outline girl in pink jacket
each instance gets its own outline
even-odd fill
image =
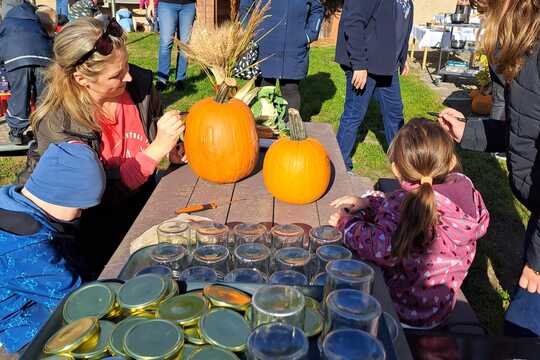
[[[335,200],[332,205],[341,209],[330,218],[330,223],[343,232],[345,245],[355,251],[360,258],[375,263],[383,269],[384,276],[401,322],[416,327],[433,327],[442,323],[454,308],[457,294],[476,253],[476,241],[486,233],[489,222],[489,215],[482,198],[468,177],[458,172],[459,165],[452,140],[438,124],[424,119],[413,119],[401,129],[390,148],[389,153],[393,173],[400,181],[401,189],[389,194],[373,193],[361,198],[349,196]]]

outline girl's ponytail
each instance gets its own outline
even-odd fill
[[[392,240],[392,254],[399,258],[405,258],[413,252],[420,252],[429,246],[435,235],[435,228],[438,222],[438,213],[433,184],[444,183],[447,175],[459,167],[454,149],[454,142],[450,137],[437,123],[424,119],[417,118],[409,121],[400,131],[390,146],[389,155],[394,171],[401,181],[409,184],[413,188],[406,196],[402,204],[399,224]]]
[[[395,234],[392,249],[393,255],[399,258],[405,258],[415,249],[422,249],[433,240],[434,232],[434,228],[437,223],[437,211],[434,192],[432,186],[429,182],[424,182],[416,189],[408,193],[402,205],[400,222]]]

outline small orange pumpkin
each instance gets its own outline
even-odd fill
[[[480,115],[489,115],[491,111],[492,105],[492,97],[493,96],[489,95],[477,94],[472,100],[471,107],[473,112]]]
[[[254,169],[258,159],[259,146],[254,117],[249,107],[239,100],[235,99],[227,100],[228,88],[224,83],[224,90],[219,92],[216,98],[206,98],[196,103],[192,106],[186,119],[186,129],[184,137],[185,150],[190,166],[199,177],[214,183],[233,183],[249,175]]]
[[[297,110],[289,108],[289,123],[291,134],[291,138],[281,138],[271,145],[266,153],[263,165],[263,177],[266,188],[273,196],[282,201],[293,204],[307,204],[318,200],[326,191],[330,182],[331,171],[330,162],[325,148],[317,139],[307,138],[302,120]]]

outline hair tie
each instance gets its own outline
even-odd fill
[[[423,176],[420,181],[420,185],[421,184],[429,183],[431,186],[433,182],[433,178],[430,176]]]

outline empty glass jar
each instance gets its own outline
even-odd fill
[[[223,282],[234,283],[254,283],[263,284],[267,282],[266,276],[260,271],[256,269],[250,268],[238,268],[233,270],[226,275]]]
[[[305,304],[305,299],[303,294],[298,290],[291,286],[275,285],[260,287],[252,297],[251,316],[251,324],[253,329],[263,324],[276,322],[285,323],[303,329],[305,318],[304,310]]]
[[[268,247],[261,243],[249,242],[251,243],[245,243],[238,245],[234,251],[234,264],[236,268],[253,268],[257,269],[266,275],[268,275],[270,271],[271,251]]]
[[[276,271],[285,270],[294,270],[303,274],[309,279],[313,273],[312,266],[313,268],[312,257],[308,250],[302,248],[296,247],[286,247],[288,248],[283,248],[277,251],[275,255],[275,261]]]
[[[211,268],[215,270],[218,275],[218,279],[223,279],[225,274],[229,273],[229,265],[228,261],[229,255],[229,251],[226,246],[222,245],[205,245],[197,248],[193,253],[193,265],[198,266],[206,266]]]
[[[157,230],[157,238],[158,242],[151,254],[151,258],[155,263],[169,267],[171,269],[173,277],[178,277],[183,268],[187,267],[187,250],[182,244],[190,246],[190,229],[188,224],[186,223],[173,220],[168,220],[158,225]]]
[[[363,331],[354,329],[342,329],[333,331],[326,336],[323,343],[323,358],[327,360],[359,359],[366,360],[385,360],[386,356],[383,345],[375,338],[369,334]]]
[[[339,289],[348,288],[357,289],[369,294],[371,290],[374,279],[374,270],[367,264],[358,260],[348,259],[341,260],[334,260],[329,262],[326,267],[327,278],[324,290],[324,300],[330,292]]]
[[[221,245],[227,247],[228,245],[228,240],[229,230],[226,225],[209,221],[204,221],[198,223],[196,227],[196,233],[197,247],[208,245]]]
[[[249,360],[298,360],[307,358],[309,347],[308,339],[301,329],[288,324],[278,323],[268,323],[260,326],[253,330],[247,340],[248,356]]]
[[[283,225],[278,225],[274,226],[271,230],[271,234],[272,250],[275,251],[285,247],[303,247],[304,235],[304,230],[300,226],[292,224],[285,224]]]
[[[269,280],[270,284],[275,285],[303,286],[308,286],[308,278],[303,274],[293,270],[283,270],[281,271],[277,271],[272,274]]]
[[[271,246],[270,242],[269,242],[266,228],[264,225],[255,223],[243,223],[236,225],[233,229],[233,234],[235,247],[242,244],[249,243],[260,243],[266,246]]]
[[[310,245],[310,251],[315,252],[320,246],[327,245],[337,245],[341,243],[342,239],[342,233],[334,227],[329,225],[325,225],[314,228],[312,228],[309,233]]]

